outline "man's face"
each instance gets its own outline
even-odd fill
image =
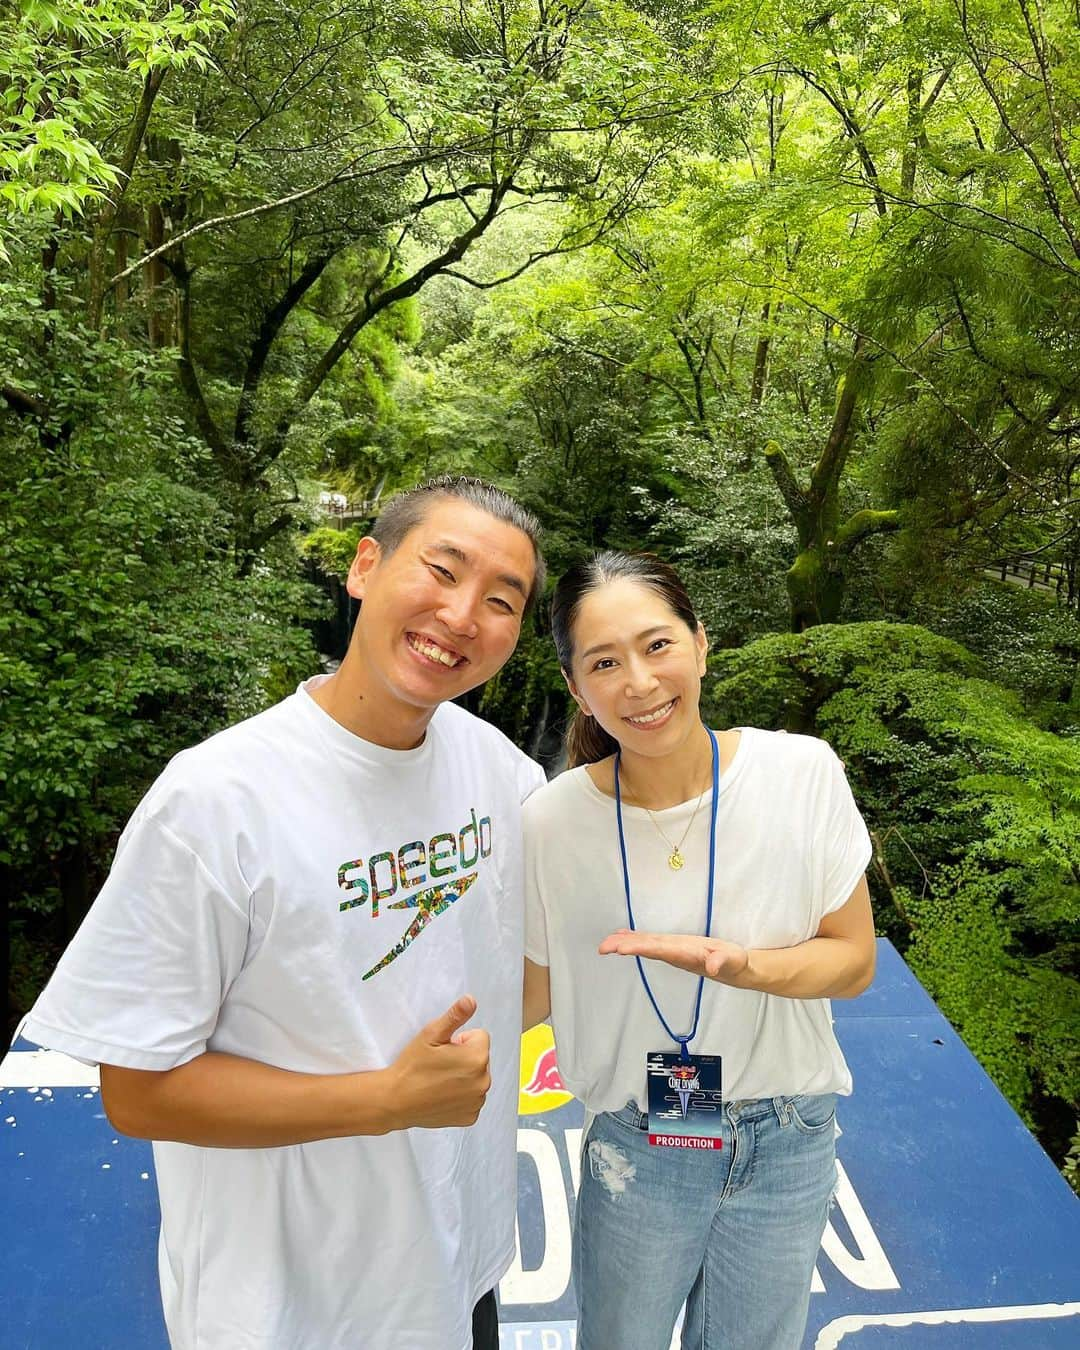
[[[346,584],[350,594],[363,602],[356,633],[373,696],[388,695],[390,702],[416,709],[431,708],[485,682],[500,669],[515,648],[536,565],[533,543],[521,530],[455,498],[434,501],[423,518],[388,556],[369,537],[361,541]]]

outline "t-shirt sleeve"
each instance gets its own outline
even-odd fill
[[[524,951],[527,958],[537,965],[549,966],[547,927],[540,882],[539,856],[541,821],[536,810],[526,810],[524,821],[525,935]]]
[[[530,758],[523,756],[519,762],[518,772],[517,776],[521,803],[524,803],[531,794],[546,784],[546,776],[542,767]]]
[[[834,752],[825,746],[827,764],[821,839],[822,857],[821,917],[836,911],[848,900],[871,860],[872,846],[868,831],[856,804],[845,774],[843,764]]]
[[[230,896],[191,848],[153,816],[137,813],[122,836],[110,876],[20,1031],[28,1040],[83,1060],[139,1069],[168,1070],[203,1053],[215,1028],[222,1000],[244,963],[249,925],[246,898]]]

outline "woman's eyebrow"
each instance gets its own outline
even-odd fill
[[[467,566],[472,566],[473,559],[457,545],[442,540],[429,546],[432,551],[451,557]],[[497,575],[496,580],[519,592],[523,598],[528,598],[528,589],[523,579],[513,574],[506,573]]]
[[[670,625],[658,625],[639,632],[631,641],[638,642],[644,641],[653,636],[670,631]],[[595,645],[582,653],[582,659],[614,647],[616,643],[604,643]]]

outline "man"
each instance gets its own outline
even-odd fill
[[[177,756],[154,784],[126,828],[108,881],[21,1031],[30,1040],[100,1064],[102,1101],[117,1130],[153,1140],[162,1216],[159,1267],[169,1339],[178,1350],[494,1350],[498,1339],[493,1289],[514,1255],[517,1065],[522,953],[520,806],[543,774],[496,730],[449,702],[494,675],[514,650],[525,610],[544,583],[536,520],[500,491],[476,479],[439,479],[392,499],[357,551],[346,586],[362,604],[346,657],[337,673],[309,680],[281,704]]]

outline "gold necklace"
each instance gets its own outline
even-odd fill
[[[674,871],[680,871],[685,865],[685,858],[681,851],[683,845],[695,820],[706,792],[710,786],[707,782],[700,794],[689,822],[678,844],[673,844],[656,820],[652,812],[648,807],[644,807],[652,823],[671,851],[667,860],[669,868]]]

